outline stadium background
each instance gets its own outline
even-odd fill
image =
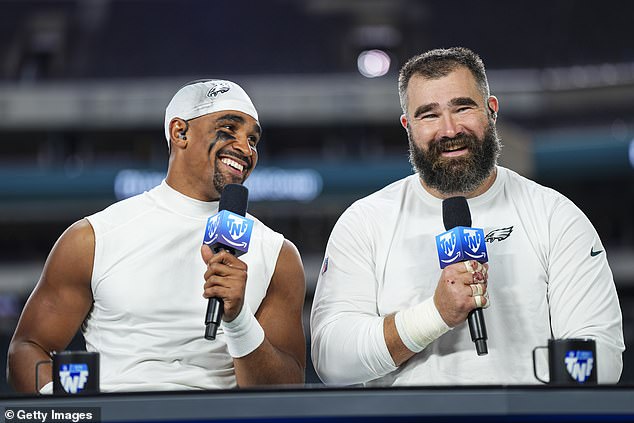
[[[163,129],[163,109],[176,89],[189,80],[212,77],[232,79],[244,86],[258,108],[264,131],[258,168],[251,181],[250,211],[299,246],[306,268],[308,312],[327,237],[336,219],[351,202],[409,173],[406,137],[398,121],[397,71],[407,58],[427,49],[463,45],[479,53],[487,64],[492,92],[500,98],[499,131],[505,145],[501,163],[567,195],[588,215],[603,239],[619,290],[627,347],[634,342],[634,46],[631,35],[633,4],[610,0],[599,2],[563,0],[520,2],[485,1],[343,0],[284,0],[215,2],[198,0],[0,0],[0,366],[5,367],[7,346],[22,307],[55,240],[70,223],[160,181],[166,169],[167,155]],[[622,385],[634,382],[634,352],[627,350]],[[0,393],[10,392],[2,371]],[[309,367],[306,381],[319,382]]]

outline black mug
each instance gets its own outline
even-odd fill
[[[54,352],[52,356],[52,366],[53,394],[60,395],[94,394],[99,393],[100,379],[99,375],[100,365],[99,352],[77,351],[63,351],[58,353]],[[43,361],[38,363],[36,367],[44,363],[50,363],[50,361]],[[36,380],[37,378],[37,369],[36,371]]]
[[[548,339],[548,346],[538,346],[533,349],[533,368],[535,377],[541,382],[556,385],[575,385],[579,384],[588,385],[597,385],[597,367],[596,344],[593,339],[571,338],[569,339]],[[545,381],[538,376],[536,360],[536,351],[539,349],[548,349],[548,356],[549,380]]]

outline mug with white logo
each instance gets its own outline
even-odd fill
[[[98,352],[78,351],[63,351],[52,354],[52,366],[53,394],[60,395],[92,394],[99,393],[100,389],[99,375],[100,363]],[[50,361],[38,362],[37,366],[43,363],[50,363]]]
[[[577,384],[590,385],[597,385],[597,368],[596,345],[594,339],[571,338],[569,339],[548,339],[548,346],[538,346],[533,349],[533,368],[535,377],[541,382],[556,385],[573,385]],[[548,349],[548,368],[549,380],[547,381],[542,379],[538,376],[536,352],[540,349]]]

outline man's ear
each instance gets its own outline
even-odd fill
[[[493,96],[489,96],[488,100],[487,101],[487,106],[493,120],[496,120],[498,111],[499,111],[499,103],[497,97]]]
[[[187,122],[180,118],[174,118],[170,123],[170,131],[171,145],[173,145],[177,148],[186,148],[188,142],[187,139],[187,133],[189,126]]]
[[[400,117],[400,122],[404,129],[408,130],[408,120],[406,114],[402,114]]]

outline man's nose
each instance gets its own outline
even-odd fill
[[[439,136],[445,138],[453,138],[462,131],[462,127],[460,125],[450,113],[444,113],[441,117],[440,121]]]
[[[249,142],[249,136],[247,135],[238,135],[234,144],[234,148],[239,151],[244,155],[249,157],[253,155],[253,150],[250,143]]]

